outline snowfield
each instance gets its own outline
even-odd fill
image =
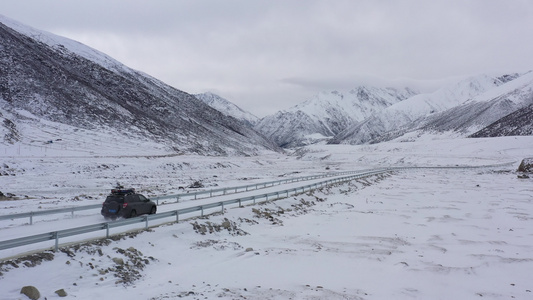
[[[85,299],[421,299],[533,299],[533,178],[517,178],[516,169],[523,158],[532,156],[533,137],[514,137],[483,139],[436,139],[428,136],[416,142],[392,142],[361,146],[327,145],[307,147],[287,156],[271,154],[255,157],[144,156],[132,157],[110,152],[78,157],[71,154],[67,157],[58,152],[53,156],[28,155],[18,158],[16,154],[1,157],[7,176],[0,176],[0,190],[19,198],[0,201],[3,214],[34,210],[38,205],[45,209],[99,203],[113,184],[119,181],[155,195],[177,192],[178,188],[199,180],[209,187],[220,187],[272,180],[284,176],[301,176],[335,171],[356,170],[388,166],[477,166],[502,163],[513,163],[507,166],[487,168],[427,169],[399,171],[371,177],[253,206],[227,208],[224,213],[167,224],[145,231],[129,233],[83,244],[64,246],[58,253],[44,252],[0,262],[0,299],[28,299],[19,293],[23,286],[31,285],[40,289],[41,299],[60,299],[55,291],[64,289],[68,298]],[[42,224],[61,221],[58,216],[28,224],[3,225],[1,232],[12,226],[27,228],[28,235]]]

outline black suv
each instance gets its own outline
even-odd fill
[[[113,189],[110,195],[108,195],[102,207],[101,214],[107,219],[115,219],[120,217],[127,218],[133,217],[144,214],[155,214],[157,209],[155,203],[141,194],[135,193],[135,189]]]

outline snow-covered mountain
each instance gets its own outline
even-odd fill
[[[495,76],[481,75],[468,78],[457,83],[446,86],[430,94],[421,94],[391,106],[384,110],[350,127],[336,136],[329,143],[355,144],[374,143],[390,140],[401,136],[409,132],[418,131],[419,135],[425,132],[446,132],[453,131],[457,135],[465,136],[479,130],[525,104],[510,104],[513,103],[521,103],[531,95],[528,86],[531,82],[529,73],[522,76],[515,74],[496,77]]]
[[[429,116],[422,121],[419,126],[420,130],[440,133],[449,132],[463,136],[469,135],[478,131],[504,117],[533,103],[533,72],[529,72],[520,76],[513,76],[514,79],[475,97],[466,102],[462,105],[452,108],[441,113]]]
[[[416,94],[413,90],[407,88],[403,89],[368,87],[370,86],[360,86],[351,90],[342,92],[338,91],[322,92],[310,99],[289,109],[261,119],[255,127],[259,131],[282,147],[292,147],[315,143],[322,140],[327,140],[342,131],[355,122],[361,121],[386,108]]]
[[[143,73],[129,68],[104,54],[77,42],[23,25],[0,15],[0,119],[2,139],[0,143],[16,143],[31,144],[36,131],[41,131],[40,139],[63,139],[63,135],[80,134],[80,129],[90,131],[94,134],[106,133],[114,138],[107,143],[131,143],[135,140],[142,140],[164,145],[175,152],[225,155],[230,153],[249,155],[266,149],[280,151],[277,146],[241,122],[212,108],[188,93],[176,89]],[[61,129],[64,124],[71,129],[68,133]]]
[[[255,125],[259,120],[259,118],[252,114],[242,109],[233,103],[224,98],[212,93],[208,92],[207,93],[197,94],[195,96],[206,104],[228,116],[233,117],[246,123],[251,126]]]

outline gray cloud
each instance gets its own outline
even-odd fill
[[[158,78],[177,88],[192,93],[213,91],[261,117],[308,99],[319,90],[349,88],[362,83],[394,86],[400,83],[416,84],[417,80],[435,83],[438,79],[489,72],[521,72],[532,69],[530,55],[533,51],[533,42],[530,37],[533,27],[533,1],[525,0],[504,1],[492,0],[407,0],[391,1],[313,0],[309,1],[287,0],[252,1],[240,0],[217,1],[213,0],[166,1],[114,0],[70,1],[64,0],[3,0],[1,13],[31,26],[77,40],[108,54],[129,66]]]

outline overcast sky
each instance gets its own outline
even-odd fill
[[[533,69],[533,0],[278,0],[148,0],[1,0],[0,13],[25,24],[79,41],[105,53],[131,67],[149,74],[177,88],[190,93],[214,92],[260,117],[285,109],[310,98],[319,91],[352,88],[360,84],[392,85],[400,83],[411,83],[411,79],[430,81],[483,73],[523,72]]]

